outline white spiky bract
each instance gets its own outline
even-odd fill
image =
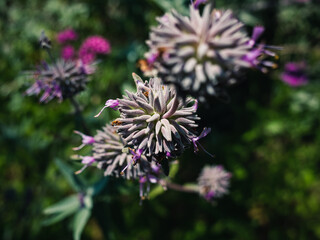
[[[137,149],[143,149],[143,154],[149,158],[153,156],[159,157],[174,156],[180,155],[192,142],[192,138],[196,137],[195,130],[198,126],[196,121],[200,119],[196,114],[196,100],[190,97],[184,101],[178,97],[174,88],[163,84],[159,78],[152,78],[148,81],[143,82],[139,75],[133,74],[137,89],[135,93],[126,91],[126,95],[122,99],[118,99],[119,103],[118,108],[120,116],[114,123],[120,136],[126,141],[128,146]]]
[[[127,179],[136,179],[139,177],[144,176],[150,171],[151,167],[150,163],[147,161],[146,157],[142,156],[136,164],[133,164],[132,161],[133,156],[127,148],[125,147],[126,143],[119,135],[116,131],[115,127],[108,124],[101,130],[98,130],[96,135],[94,137],[95,142],[93,144],[93,156],[96,162],[98,167],[104,170],[104,176],[112,176],[119,177],[122,175]],[[127,167],[125,171],[122,170]]]

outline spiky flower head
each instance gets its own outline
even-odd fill
[[[44,62],[39,66],[38,66],[37,70],[33,71],[33,75],[36,81],[26,92],[27,95],[31,95],[38,94],[42,91],[44,92],[40,100],[42,102],[47,102],[56,97],[61,101],[62,100],[73,96],[81,91],[85,89],[86,84],[88,81],[88,75],[85,70],[83,66],[80,62],[68,61],[63,59],[59,59],[52,64],[48,64]]]
[[[200,119],[196,114],[197,108],[197,101],[189,96],[185,101],[178,97],[175,89],[171,86],[162,84],[160,78],[152,78],[148,81],[143,82],[139,76],[133,73],[133,77],[136,84],[137,92],[132,92],[126,91],[126,95],[122,99],[112,100],[108,100],[105,107],[113,107],[120,112],[120,117],[112,122],[120,136],[125,140],[128,146],[134,149],[142,149],[145,156],[149,158],[154,156],[160,164],[167,164],[166,159],[180,155],[193,141],[197,137],[195,129],[199,126],[196,121]],[[167,165],[162,167],[166,169]],[[163,171],[167,173],[168,169]]]
[[[158,19],[159,25],[152,28],[149,39],[147,43],[150,49],[145,56],[148,60],[153,60],[154,67],[158,72],[158,76],[167,84],[174,84],[179,92],[184,96],[189,94],[203,101],[207,95],[218,96],[224,95],[224,88],[229,85],[235,83],[235,79],[241,69],[245,68],[258,67],[264,63],[259,57],[266,54],[262,45],[258,47],[255,41],[260,35],[256,35],[253,43],[244,30],[244,24],[234,17],[231,10],[222,11],[218,10],[211,10],[211,5],[207,5],[201,15],[198,9],[191,5],[190,8],[190,17],[186,17],[181,15],[174,10]],[[254,55],[247,56],[254,50]]]
[[[61,52],[61,58],[54,58],[50,39],[42,32],[40,39],[40,46],[47,51],[50,58],[50,65],[44,61],[33,71],[31,73],[35,80],[35,82],[26,92],[27,95],[37,95],[41,92],[44,92],[40,100],[42,102],[47,102],[55,97],[56,97],[61,101],[66,98],[70,98],[84,89],[88,81],[88,75],[89,75],[95,72],[95,62],[96,54],[104,54],[110,52],[110,45],[106,39],[98,36],[93,36],[86,39],[78,53],[76,53],[74,47],[70,45],[64,45]],[[57,40],[62,44],[76,39],[77,37],[76,33],[71,29],[68,29],[58,34]]]
[[[204,197],[207,200],[212,200],[213,198],[220,197],[228,193],[228,189],[230,182],[231,175],[229,172],[225,171],[223,167],[221,166],[207,166],[202,169],[202,170],[198,179],[198,183],[199,191],[200,195]]]
[[[141,150],[136,151],[126,147],[126,143],[119,135],[116,131],[115,127],[107,124],[101,129],[103,130],[98,130],[96,135],[92,137],[88,136],[76,131],[76,133],[82,135],[82,145],[79,147],[73,149],[75,150],[79,150],[86,145],[92,145],[92,155],[88,159],[92,161],[82,162],[85,164],[84,168],[80,171],[78,173],[82,172],[85,168],[93,164],[93,162],[97,164],[97,167],[103,170],[105,176],[113,176],[118,177],[123,176],[127,179],[137,179],[146,176],[152,169],[150,164],[147,160],[145,156],[141,155]],[[79,157],[83,159],[86,157]]]

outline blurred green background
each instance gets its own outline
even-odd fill
[[[137,67],[137,62],[146,50],[145,40],[148,36],[149,27],[156,24],[155,18],[172,8],[185,13],[189,1],[146,0],[0,0],[0,160],[0,239],[6,240],[21,239],[72,239],[76,226],[85,225],[85,218],[89,219],[80,239],[184,239],[249,240],[320,239],[320,26],[320,6],[314,1],[272,0],[261,1],[243,0],[216,1],[217,8],[231,8],[242,21],[246,23],[249,33],[256,24],[266,26],[266,31],[262,38],[266,43],[285,47],[280,53],[279,68],[267,74],[254,71],[248,74],[246,81],[230,89],[231,103],[225,104],[213,99],[209,104],[210,108],[200,107],[201,125],[212,127],[212,133],[201,141],[209,151],[215,155],[213,159],[201,152],[195,156],[191,148],[180,158],[180,168],[174,180],[179,183],[191,182],[196,179],[202,167],[209,164],[221,164],[234,175],[231,182],[230,194],[212,204],[196,195],[169,191],[139,205],[138,183],[108,179],[100,195],[94,198],[91,216],[83,212],[73,219],[73,214],[56,224],[45,226],[44,222],[48,217],[43,213],[44,209],[69,196],[79,196],[70,172],[80,169],[81,165],[71,161],[72,147],[80,145],[80,137],[72,133],[74,129],[81,130],[80,120],[74,117],[72,106],[68,100],[60,104],[55,100],[45,104],[40,104],[37,97],[27,97],[22,94],[32,82],[22,71],[34,68],[47,55],[39,49],[38,40],[41,30],[45,30],[49,37],[54,38],[56,33],[67,28],[73,28],[82,40],[91,35],[100,35],[109,39],[112,49],[111,54],[100,58],[101,62],[86,91],[76,97],[84,110],[84,117],[92,133],[116,116],[114,112],[107,111],[98,119],[92,117],[101,109],[106,99],[120,97],[124,90],[133,86],[131,76],[132,71],[141,74]],[[310,82],[305,86],[293,88],[280,81],[280,77],[284,64],[290,61],[307,61]],[[103,174],[95,168],[89,168],[80,177],[89,188]],[[60,167],[66,163],[70,169]]]

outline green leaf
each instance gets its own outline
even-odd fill
[[[86,224],[89,219],[91,214],[91,210],[87,208],[83,208],[75,215],[74,219],[73,232],[73,236],[74,240],[80,240],[81,235]]]
[[[54,215],[54,216],[48,218],[41,223],[45,226],[51,225],[58,222],[71,215],[75,212],[76,212],[77,209],[67,209],[66,211],[62,212],[59,213]]]
[[[44,214],[48,214],[46,215],[53,214],[68,211],[73,209],[74,210],[75,210],[80,207],[80,203],[79,200],[78,195],[72,195],[49,207],[44,210]]]
[[[78,176],[74,174],[74,170],[72,169],[66,164],[60,160],[56,158],[55,162],[59,169],[65,177],[69,183],[72,188],[76,191],[79,192],[83,190],[84,186],[83,182],[80,180]]]

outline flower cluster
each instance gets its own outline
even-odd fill
[[[196,1],[190,8],[190,17],[185,17],[174,11],[166,14],[162,17],[157,19],[160,24],[156,27],[152,27],[149,39],[147,43],[150,49],[145,55],[148,64],[153,66],[157,71],[159,77],[167,84],[173,84],[181,95],[185,96],[190,95],[204,101],[206,96],[214,96],[219,97],[225,95],[225,87],[235,83],[238,76],[242,69],[251,68],[257,68],[263,71],[268,67],[276,67],[273,63],[264,59],[269,55],[276,56],[273,52],[267,50],[268,46],[255,43],[264,30],[263,27],[256,27],[251,39],[244,30],[244,24],[234,17],[231,10],[221,11],[215,9],[211,10],[211,4],[205,7],[202,16],[197,8],[202,1]]]
[[[228,193],[228,189],[230,182],[231,175],[229,172],[225,171],[223,167],[221,166],[208,166],[204,167],[198,179],[199,193],[202,196],[208,201],[214,199],[212,198],[220,197],[225,194]]]
[[[160,166],[155,161],[149,162],[145,156],[143,155],[141,150],[135,150],[127,147],[126,141],[117,133],[115,127],[108,124],[99,131],[97,133],[94,137],[86,135],[78,131],[74,131],[82,137],[82,144],[78,147],[72,149],[77,151],[88,145],[92,145],[92,156],[75,156],[83,160],[80,162],[85,165],[80,170],[75,173],[79,174],[89,166],[95,164],[98,168],[103,170],[105,176],[123,177],[127,179],[138,179],[140,186],[140,196],[142,200],[147,196],[150,190],[150,183],[158,183],[162,173]]]
[[[85,89],[88,80],[88,76],[95,72],[94,61],[97,54],[107,54],[110,50],[109,42],[101,37],[96,36],[87,39],[83,44],[78,53],[77,54],[74,47],[66,44],[77,39],[77,34],[71,28],[59,33],[56,40],[62,45],[61,57],[55,60],[51,51],[51,41],[42,33],[40,41],[41,46],[48,52],[51,62],[50,64],[44,61],[37,67],[37,69],[31,72],[36,82],[26,91],[26,95],[37,95],[43,92],[43,94],[40,99],[40,102],[47,102],[56,97],[61,101],[64,99],[72,97],[76,94]],[[92,55],[89,62],[85,57],[82,49],[87,48],[88,44],[92,46],[92,38],[94,43],[97,44],[95,50],[90,53]]]

